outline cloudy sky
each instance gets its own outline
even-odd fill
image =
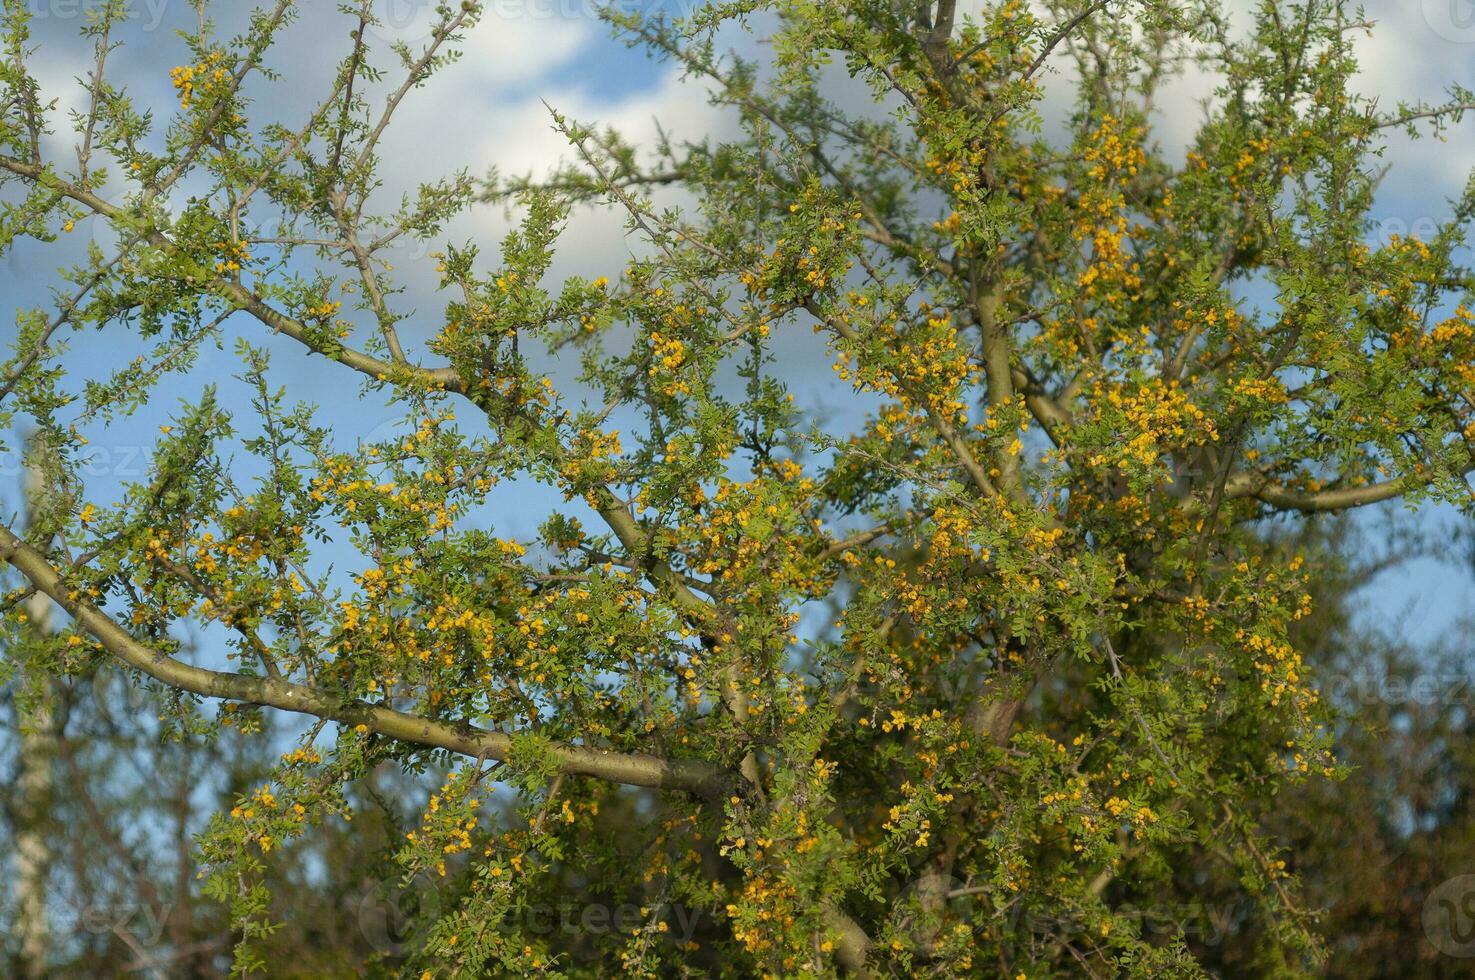
[[[721,134],[731,123],[708,106],[699,87],[615,41],[582,0],[495,0],[466,43],[464,59],[409,99],[385,145],[385,175],[393,189],[463,167],[514,174],[545,171],[569,152],[551,123],[545,102],[581,122],[613,125],[636,143],[649,142],[660,127],[677,138]],[[1399,101],[1438,100],[1453,82],[1475,87],[1475,0],[1380,0],[1364,8],[1377,27],[1362,43],[1363,91],[1390,107]],[[1463,184],[1475,155],[1474,115],[1447,142],[1392,140],[1386,159],[1393,166],[1379,202],[1380,234],[1431,228]],[[288,81],[259,92],[259,111],[287,122],[299,121],[327,90],[335,66],[348,50],[348,25],[335,0],[303,0],[302,13],[272,60]],[[125,481],[142,478],[142,453],[181,398],[196,398],[203,383],[220,378],[227,402],[243,406],[242,391],[223,381],[240,370],[228,349],[210,356],[137,417],[93,438],[99,456],[90,470],[89,498],[105,504]],[[136,0],[113,61],[114,81],[127,83],[140,103],[166,109],[174,104],[168,69],[189,59],[176,31],[194,25],[195,12],[186,0]],[[70,155],[74,140],[61,114],[86,98],[77,80],[90,69],[91,51],[76,37],[81,15],[93,0],[24,0],[34,13],[35,71],[49,96],[58,99],[57,131],[47,149],[59,158]],[[1371,595],[1370,616],[1409,615],[1412,626],[1427,636],[1475,601],[1466,558],[1442,554],[1392,575]],[[324,380],[327,364],[310,362],[283,344],[276,362],[276,380],[322,404],[320,419],[330,424],[389,424],[395,413],[379,404],[356,402],[352,378]],[[617,276],[627,252],[622,219],[608,213],[584,213],[566,237],[554,272]],[[87,227],[57,248],[21,248],[0,263],[0,296],[7,308],[0,335],[10,330],[9,311],[44,302],[61,256],[103,230]],[[1175,153],[1195,129],[1211,86],[1204,78],[1186,77],[1174,85],[1160,112],[1158,140]],[[430,0],[377,0],[380,41],[416,44],[427,36],[433,15]],[[797,347],[784,364],[800,400],[821,405],[836,395],[827,362],[814,347]],[[397,267],[405,273],[411,303],[436,323],[442,301],[432,290],[434,260],[408,249]],[[86,361],[101,367],[133,352],[124,335],[110,333],[73,339]],[[503,212],[491,207],[455,225],[449,238],[494,241],[509,227]],[[528,509],[525,497],[494,520],[506,532],[528,531],[541,520],[541,508]],[[228,29],[248,3],[217,4],[216,17]],[[0,484],[8,483],[18,468],[13,452],[2,461]],[[734,34],[730,43],[753,52],[753,40]],[[1451,517],[1437,511],[1426,518],[1433,528]],[[257,343],[264,340],[253,324],[244,328]],[[666,0],[669,10],[692,0]]]

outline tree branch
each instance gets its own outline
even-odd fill
[[[202,696],[262,705],[350,725],[364,725],[371,731],[411,744],[447,750],[475,758],[506,761],[514,750],[511,736],[463,724],[438,721],[359,701],[344,701],[328,693],[282,679],[206,669],[179,661],[144,645],[67,585],[49,561],[6,527],[0,525],[0,558],[9,563],[67,612],[113,656],[166,685]],[[562,772],[655,789],[686,791],[709,797],[721,796],[729,787],[736,775],[718,765],[697,759],[669,759],[641,754],[612,752],[562,742],[551,748]]]
[[[1432,473],[1422,472],[1362,486],[1320,491],[1301,491],[1272,482],[1262,474],[1239,472],[1229,476],[1223,492],[1227,499],[1254,498],[1279,509],[1311,513],[1335,511],[1360,507],[1396,498],[1429,484],[1435,478]],[[1471,460],[1457,475],[1464,476],[1475,471],[1475,460]]]

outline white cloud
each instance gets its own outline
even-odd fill
[[[39,86],[43,102],[54,100],[56,104],[49,117],[52,131],[42,136],[43,155],[46,159],[62,161],[63,166],[75,167],[76,147],[81,141],[75,130],[72,114],[86,112],[90,98],[80,79],[85,80],[92,69],[92,60],[67,55],[51,54],[44,57],[34,57],[29,67]]]
[[[534,81],[550,76],[569,63],[575,55],[586,53],[591,44],[605,39],[603,25],[585,18],[539,15],[535,9],[520,13],[493,2],[478,26],[468,37],[464,48],[467,67],[482,82]]]
[[[483,81],[533,80],[550,73],[567,63],[567,59],[586,45],[599,26],[580,8],[520,0],[490,0],[478,25],[469,32],[461,50],[466,51],[466,67]],[[430,38],[438,20],[436,0],[374,0],[370,8],[379,24],[370,29],[371,41],[389,44],[403,43],[418,52]]]

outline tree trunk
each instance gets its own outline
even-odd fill
[[[28,979],[45,977],[49,950],[52,944],[47,884],[52,858],[47,832],[52,800],[53,768],[58,744],[51,678],[28,660],[21,670],[21,688],[26,695],[17,699],[17,719],[20,730],[20,755],[17,780],[16,873],[17,928],[19,948],[18,976]],[[51,631],[51,600],[38,591],[26,603],[30,635],[39,640]],[[45,492],[42,473],[33,460],[26,470],[26,494],[28,510],[32,519],[40,509],[40,496]]]

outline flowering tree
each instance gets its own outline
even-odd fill
[[[610,13],[618,32],[681,65],[739,125],[732,139],[641,147],[554,113],[575,162],[549,178],[500,181],[455,172],[391,197],[377,171],[394,116],[454,55],[481,5],[448,3],[424,45],[374,46],[370,3],[345,4],[342,60],[327,92],[295,123],[252,121],[279,78],[272,50],[296,15],[290,0],[257,9],[238,37],[221,36],[202,11],[167,114],[148,111],[107,73],[125,3],[109,0],[86,23],[97,60],[69,119],[34,79],[25,5],[6,2],[0,168],[9,191],[0,244],[55,240],[84,224],[107,229],[61,277],[55,304],[21,312],[0,383],[3,425],[38,430],[55,459],[53,507],[33,528],[0,528],[0,554],[17,573],[5,647],[30,672],[122,671],[145,681],[180,732],[260,731],[263,711],[306,719],[271,778],[217,817],[200,843],[210,894],[231,906],[239,974],[271,972],[259,953],[275,928],[265,870],[324,821],[352,818],[353,783],[386,759],[420,775],[429,800],[392,852],[400,876],[433,888],[426,921],[395,962],[411,975],[1194,974],[1205,912],[1174,880],[1175,867],[1208,858],[1250,903],[1265,970],[1310,971],[1320,952],[1293,867],[1263,820],[1286,784],[1338,778],[1323,708],[1291,634],[1310,608],[1304,565],[1266,527],[1398,497],[1471,505],[1475,324],[1459,254],[1472,193],[1430,239],[1365,243],[1383,141],[1458,120],[1470,98],[1383,110],[1355,94],[1350,35],[1368,27],[1332,0],[1260,4],[1248,31],[1234,32],[1217,5],[1156,0],[990,4],[973,17],[940,3],[715,3],[683,21]],[[115,501],[88,500],[83,448],[229,336],[254,410],[231,413],[217,388],[199,386],[157,439],[149,475]],[[413,423],[402,436],[346,442],[272,376],[289,356],[311,357],[324,378],[394,402]],[[571,207],[613,207],[627,217],[638,255],[558,282],[547,271]],[[854,398],[840,412],[806,412],[776,362],[819,335]],[[1190,69],[1220,80],[1186,153],[1164,149],[1152,130],[1162,89]],[[446,299],[442,315],[409,309],[387,251],[402,239],[428,243]],[[515,202],[522,219],[498,251],[445,241],[448,222],[486,201]],[[558,903],[640,910],[594,941],[549,932],[523,913]],[[508,536],[489,502],[506,486],[554,490],[536,538]],[[714,33],[743,24],[768,36],[765,64],[717,54]],[[30,594],[49,596],[66,628],[21,642]],[[76,355],[102,329],[140,350],[106,367]],[[44,133],[72,130],[76,154],[48,157]],[[1059,124],[1041,119],[1046,92],[1070,95]],[[578,360],[580,383],[556,387],[549,366]],[[185,646],[185,626],[201,626],[216,645]]]

